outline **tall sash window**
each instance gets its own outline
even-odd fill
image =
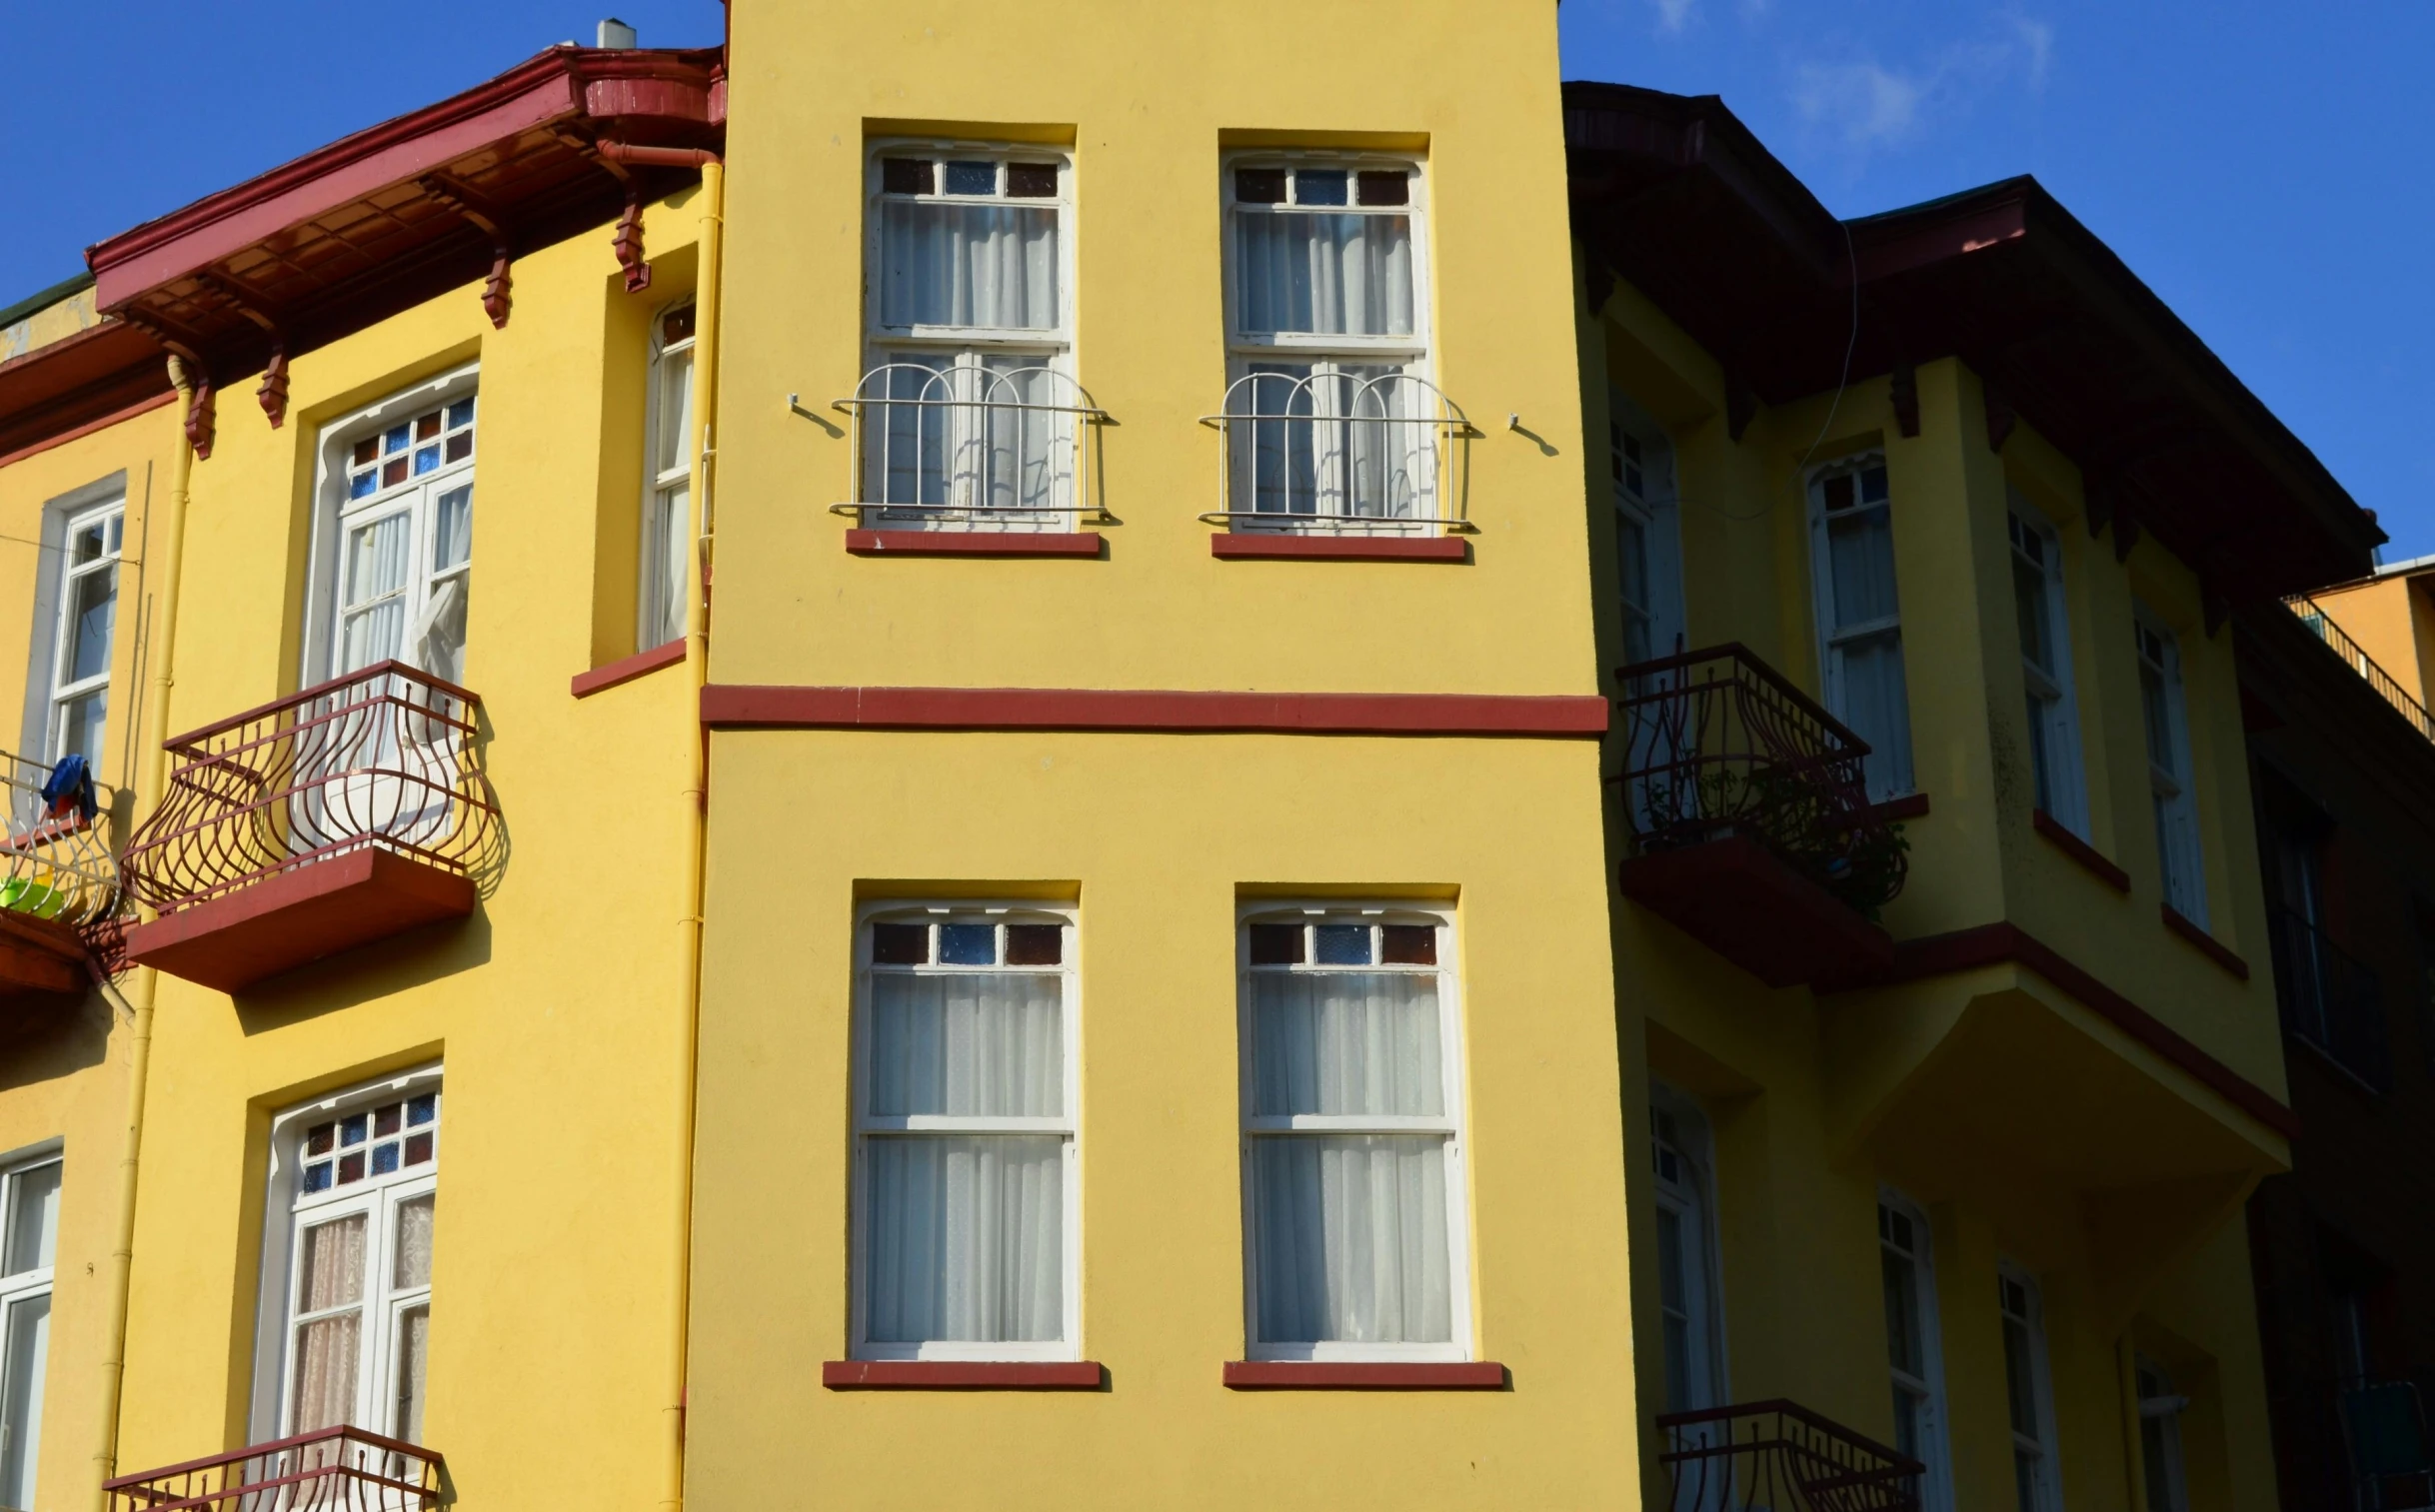
[[[2055,1452],[2055,1430],[2041,1292],[2033,1276],[2008,1263],[1999,1268],[1998,1293],[2018,1512],[2056,1512],[2060,1505],[2060,1481]]]
[[[1666,1411],[1680,1413],[1723,1405],[1725,1388],[1721,1336],[1721,1314],[1713,1240],[1715,1229],[1706,1121],[1689,1097],[1668,1088],[1652,1087],[1652,1161],[1656,1178],[1659,1299],[1666,1373]]]
[[[2166,902],[2185,917],[2204,927],[2207,915],[2180,648],[2176,635],[2143,607],[2138,608],[2134,624],[2153,816]]]
[[[45,757],[52,763],[70,755],[82,755],[97,771],[101,765],[106,736],[119,564],[123,544],[124,500],[117,499],[77,513],[67,522],[57,598],[57,622],[51,639],[50,702]]]
[[[1871,747],[1866,767],[1871,798],[1881,800],[1915,790],[1902,632],[1895,578],[1891,505],[1885,461],[1871,455],[1821,470],[1811,480],[1812,555],[1826,703],[1831,712]]]
[[[1877,1211],[1896,1450],[1927,1467],[1915,1491],[1922,1512],[1949,1512],[1951,1504],[1935,1285],[1927,1218],[1915,1205],[1889,1192],[1881,1196]]]
[[[476,399],[471,392],[406,413],[384,413],[345,444],[342,503],[338,511],[329,675],[340,677],[393,658],[460,685],[464,675],[473,519]]]
[[[693,528],[690,504],[690,460],[695,443],[693,389],[695,307],[690,303],[663,312],[656,326],[647,425],[646,488],[640,558],[637,651],[648,651],[684,638],[687,607],[685,576],[690,563]]]
[[[2059,535],[2015,493],[2007,518],[2017,626],[2021,650],[2028,733],[2036,807],[2085,839],[2088,824],[2070,660],[2069,631]]]
[[[15,1509],[34,1508],[37,1487],[63,1164],[55,1153],[18,1164],[0,1179],[0,1506]]]

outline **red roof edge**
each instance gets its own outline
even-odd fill
[[[598,49],[560,45],[460,94],[356,133],[91,247],[85,256],[98,281],[97,302],[104,311],[119,309],[149,289],[184,276],[270,232],[301,222],[356,196],[416,174],[500,136],[554,119],[581,115],[641,121],[655,118],[712,128],[724,121],[725,91],[721,49]]]

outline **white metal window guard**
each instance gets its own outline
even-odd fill
[[[0,841],[0,908],[76,925],[96,924],[119,912],[122,896],[118,862],[102,830],[116,802],[115,790],[96,783],[98,812],[89,820],[72,801],[56,814],[41,790],[52,775],[49,766],[0,751],[0,783],[6,787],[6,838]]]
[[[1229,384],[1221,412],[1200,419],[1222,433],[1218,508],[1198,518],[1232,530],[1366,534],[1467,533],[1467,449],[1476,432],[1461,409],[1425,379],[1399,372],[1366,377],[1354,372],[1324,371],[1307,375],[1254,371]]]
[[[858,515],[866,526],[949,531],[1071,531],[1085,514],[1106,518],[1092,492],[1090,427],[1109,419],[1074,380],[1048,366],[987,367],[968,361],[938,367],[906,362],[887,363],[866,373],[853,396],[831,402],[850,417],[850,499],[831,506],[831,513]]]

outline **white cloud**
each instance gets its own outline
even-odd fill
[[[2016,81],[2033,93],[2043,89],[2052,59],[2055,33],[2051,23],[2012,12],[1996,19],[1989,35],[1948,43],[1915,66],[1888,66],[1866,55],[1840,62],[1805,62],[1794,68],[1790,93],[1793,106],[1803,121],[1855,156],[1905,143],[1916,133],[1924,118],[1961,115],[1996,87]]]
[[[1696,0],[1651,0],[1658,13],[1658,28],[1661,33],[1677,34],[1683,31],[1689,20]]]

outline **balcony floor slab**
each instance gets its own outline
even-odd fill
[[[386,850],[366,848],[299,866],[129,930],[127,954],[132,961],[229,993],[313,961],[429,923],[466,917],[474,910],[478,891],[472,879]]]
[[[66,924],[20,911],[0,909],[0,998],[32,993],[62,993],[83,991],[88,981],[84,968],[85,948],[74,930]]]
[[[1622,863],[1619,880],[1622,892],[1774,988],[1829,979],[1868,979],[1889,969],[1894,955],[1888,932],[1795,870],[1753,838],[1739,835],[1631,857]]]

